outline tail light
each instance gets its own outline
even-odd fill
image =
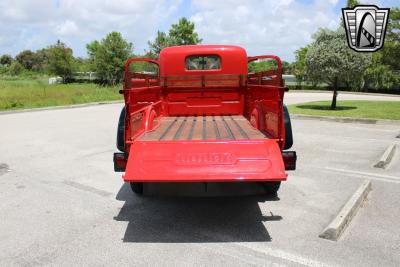
[[[285,169],[288,170],[295,170],[296,168],[296,166],[297,156],[295,151],[283,151],[282,154],[283,160],[285,165]]]
[[[126,168],[127,160],[127,154],[125,153],[114,153],[113,159],[114,163],[114,171],[117,172],[124,172]]]

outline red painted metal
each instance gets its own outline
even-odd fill
[[[279,57],[272,55],[264,55],[262,56],[258,56],[248,57],[248,62],[250,62],[263,59],[271,59],[275,61],[277,65],[277,69],[275,70],[270,70],[256,73],[248,75],[248,80],[249,84],[269,85],[284,86],[284,81],[282,77],[282,63]],[[267,77],[271,79],[272,80],[266,80],[262,79],[263,77]]]
[[[125,64],[124,87],[121,92],[124,96],[126,109],[125,128],[125,140],[128,159],[124,181],[182,181],[270,181],[268,180],[281,181],[286,179],[285,166],[281,151],[284,143],[283,99],[286,89],[282,76],[282,64],[278,56],[267,56],[247,57],[246,51],[242,47],[221,45],[197,45],[173,47],[163,49],[158,60],[143,58],[129,59]],[[143,141],[139,140],[142,135],[157,128],[163,117],[174,116],[200,116],[204,115],[243,115],[259,130],[265,135],[266,139],[248,140],[203,140]],[[212,70],[186,70],[185,65],[186,57],[195,55],[205,56],[209,55],[221,57],[221,68]],[[277,61],[277,70],[251,74],[246,71],[248,62],[268,58]],[[159,68],[157,74],[130,72],[128,66],[134,62],[147,62],[155,65]],[[288,158],[291,163],[294,158]]]
[[[161,51],[159,59],[160,72],[160,76],[178,76],[214,74],[228,74],[247,75],[247,52],[242,48],[237,46],[219,45],[191,45],[189,46],[182,46],[165,48]],[[221,59],[221,68],[216,70],[186,70],[185,65],[185,60],[187,57],[194,55],[218,55]]]
[[[204,182],[240,181],[244,180],[249,181],[261,181],[270,180],[279,181],[286,180],[287,176],[281,154],[280,148],[275,140],[267,139],[258,140],[244,141],[243,140],[229,141],[135,141],[131,147],[130,154],[134,156],[129,161],[124,178],[125,181],[159,182],[164,181],[174,182],[179,181]]]

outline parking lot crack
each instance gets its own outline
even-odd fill
[[[99,195],[103,197],[108,197],[112,195],[112,193],[102,190],[89,186],[79,183],[72,181],[64,180],[63,183],[70,186],[75,188],[81,190]]]
[[[6,173],[10,171],[9,167],[8,165],[4,163],[0,163],[0,176],[5,174]]]

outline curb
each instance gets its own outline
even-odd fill
[[[393,157],[394,153],[396,149],[396,144],[393,144],[388,147],[387,148],[380,158],[378,162],[373,166],[376,168],[385,168],[386,165],[388,165]]]
[[[358,95],[377,96],[384,96],[391,97],[400,98],[400,95],[394,94],[373,93],[360,92],[342,91],[338,91],[338,94],[349,94]],[[333,93],[333,91],[331,90],[302,90],[290,89],[289,92],[292,93]]]
[[[58,106],[44,107],[40,108],[20,109],[13,110],[7,111],[0,111],[0,115],[12,114],[19,113],[31,112],[46,111],[50,110],[67,109],[78,108],[94,106],[99,105],[103,105],[114,104],[123,103],[123,100],[117,100],[113,101],[110,101],[92,102],[81,104],[68,105]]]
[[[400,125],[400,120],[395,120],[375,119],[360,118],[342,117],[322,116],[309,115],[295,114],[290,114],[291,118],[303,119],[314,120],[331,121],[345,123],[358,123],[367,124],[388,125]]]
[[[357,212],[359,208],[368,195],[372,188],[370,180],[365,180],[361,185],[346,203],[341,210],[333,220],[323,231],[319,236],[320,238],[329,239],[327,240],[337,241],[343,232]]]

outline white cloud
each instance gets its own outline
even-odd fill
[[[57,33],[62,36],[73,36],[78,34],[79,32],[79,30],[77,26],[74,21],[68,20],[67,20],[64,22],[58,26],[57,25],[56,33]]]
[[[34,23],[43,22],[44,19],[52,17],[51,8],[53,5],[46,0],[25,1],[21,0],[0,0],[0,17],[2,22],[15,23]]]
[[[216,6],[214,0],[194,0],[193,5],[196,11],[192,18],[196,23],[197,28],[205,43],[210,43],[237,44],[243,46],[252,54],[276,54],[287,60],[292,60],[294,50],[306,44],[311,41],[311,35],[320,27],[325,27],[334,28],[338,26],[339,21],[339,15],[333,10],[338,0],[323,1],[325,0],[318,0],[311,4],[302,4],[297,1],[292,0],[278,1],[271,0],[259,1],[253,0],[247,1],[237,0],[219,1]]]
[[[134,43],[136,53],[141,53],[147,46],[147,42],[162,25],[167,20],[171,20],[171,16],[182,0],[137,0],[133,1],[113,0],[98,1],[94,0],[60,0],[56,2],[43,0],[28,1],[20,0],[0,0],[0,54],[7,53],[15,54],[24,49],[29,49],[33,50],[42,48],[54,43],[59,39],[72,47],[76,55],[85,56],[86,52],[85,46],[88,42],[102,38],[111,31],[120,31],[125,38]]]
[[[310,42],[312,34],[321,27],[336,28],[340,21],[340,15],[337,8],[338,0],[278,0],[192,0],[190,4],[183,2],[188,0],[88,0],[37,0],[33,1],[21,0],[0,0],[0,54],[7,53],[15,54],[24,49],[36,50],[55,43],[59,39],[73,48],[75,55],[82,56],[87,55],[85,45],[89,42],[103,38],[106,34],[112,31],[120,31],[123,36],[134,44],[136,53],[142,53],[147,47],[147,41],[154,38],[157,30],[166,30],[183,15],[189,16],[196,24],[196,29],[205,43],[224,44],[236,44],[245,47],[251,55],[260,54],[276,54],[287,60],[294,60],[293,52],[300,47]],[[391,5],[398,0],[365,0],[369,2]],[[341,5],[346,1],[340,0]]]

